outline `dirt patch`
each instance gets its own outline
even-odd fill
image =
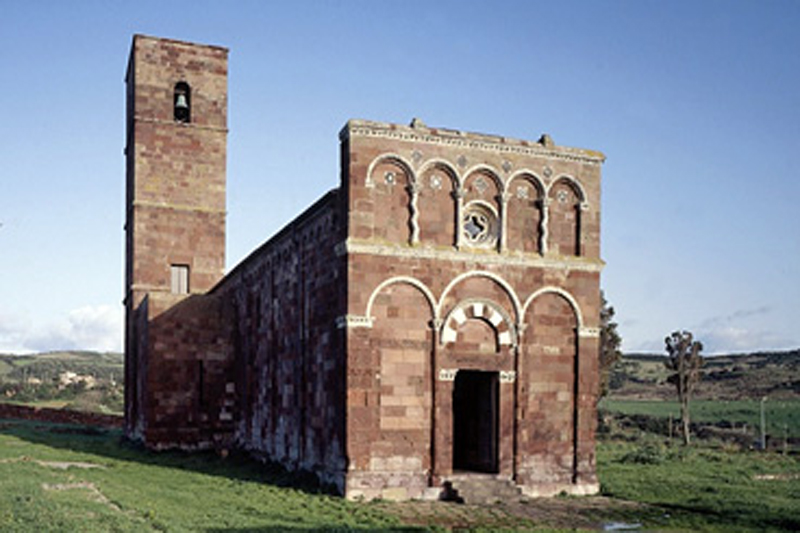
[[[800,473],[780,473],[778,474],[766,474],[754,475],[753,478],[754,480],[763,481],[787,481],[800,479]]]
[[[376,504],[381,509],[396,516],[405,524],[423,526],[437,526],[455,530],[479,527],[492,529],[497,528],[525,528],[544,527],[568,529],[601,530],[605,524],[639,515],[652,515],[659,512],[647,506],[639,503],[616,500],[599,496],[572,498],[542,498],[509,502],[493,505],[473,505],[444,502],[383,502]]]
[[[14,458],[8,458],[0,460],[0,464],[4,463],[23,462],[32,462],[44,467],[65,470],[69,468],[90,469],[98,468],[101,469],[105,469],[105,466],[93,463],[83,462],[46,461],[34,460],[26,455]]]
[[[75,482],[73,483],[53,484],[43,483],[42,488],[47,491],[60,491],[81,489],[89,491],[90,494],[95,501],[104,505],[115,511],[121,512],[121,509],[107,498],[92,482]]]
[[[105,467],[101,465],[91,463],[81,462],[65,462],[43,461],[35,461],[39,464],[46,467],[58,469],[65,470],[72,467],[76,468],[85,469],[91,469],[96,468],[105,469]]]

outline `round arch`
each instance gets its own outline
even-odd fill
[[[541,178],[533,172],[527,169],[521,169],[511,175],[507,182],[507,189],[511,191],[511,185],[516,181],[527,181],[533,184],[537,191],[539,198],[544,198],[547,191],[547,188]]]
[[[585,192],[582,186],[578,180],[571,176],[566,174],[564,174],[557,177],[547,188],[547,192],[549,195],[550,190],[557,184],[562,181],[567,183],[575,192],[578,196],[581,203],[585,203],[587,201]]]
[[[515,320],[519,320],[521,316],[520,312],[522,308],[519,301],[517,294],[508,282],[500,276],[494,273],[487,271],[470,271],[461,274],[452,279],[444,289],[436,306],[436,316],[439,317],[441,313],[441,308],[448,294],[457,284],[466,279],[473,277],[482,277],[487,278],[497,283],[508,295],[514,308]]]
[[[380,155],[373,160],[368,167],[367,174],[365,181],[365,186],[370,187],[374,185],[373,176],[374,169],[381,163],[390,162],[396,164],[402,168],[407,174],[411,183],[416,182],[416,176],[409,162],[404,158],[398,154],[392,153],[386,153]]]
[[[581,310],[575,298],[567,291],[559,287],[547,286],[537,290],[528,297],[523,305],[521,316],[523,319],[531,303],[538,297],[544,294],[556,294],[564,298],[572,308],[575,314],[578,328],[582,328],[584,323]]]
[[[492,300],[483,298],[468,298],[459,302],[450,309],[442,321],[439,339],[441,344],[447,344],[455,341],[458,327],[453,327],[453,323],[459,327],[468,319],[467,310],[475,318],[487,322],[494,331],[498,346],[517,346],[516,328],[512,319],[503,306]]]
[[[482,172],[488,175],[495,183],[499,194],[501,195],[505,193],[505,184],[501,178],[498,171],[490,165],[484,164],[479,164],[468,169],[463,175],[460,186],[463,187],[467,180],[475,173]]]
[[[440,169],[450,178],[453,190],[460,188],[461,179],[459,174],[455,168],[450,163],[443,159],[436,158],[434,159],[428,160],[420,166],[417,172],[417,176],[422,176],[427,172],[434,169]]]
[[[401,283],[407,284],[412,286],[419,290],[424,296],[429,305],[431,311],[432,319],[438,318],[438,307],[435,298],[430,290],[424,283],[417,279],[409,276],[396,276],[385,280],[376,287],[371,294],[367,304],[365,316],[371,318],[372,307],[375,299],[380,292],[387,287],[394,284]]]

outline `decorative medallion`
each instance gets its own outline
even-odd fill
[[[423,156],[421,152],[418,150],[414,150],[412,153],[412,159],[415,164],[418,165],[421,160]]]
[[[467,158],[463,155],[460,155],[457,160],[457,164],[462,168],[466,167],[466,166],[468,162]]]
[[[384,176],[384,179],[387,185],[394,185],[396,181],[396,177],[394,172],[390,171],[387,171]]]
[[[529,188],[525,185],[519,185],[516,190],[516,197],[522,200],[527,200],[529,197]]]
[[[553,172],[553,170],[550,166],[546,166],[543,168],[543,172],[544,176],[548,178],[552,176]]]
[[[431,189],[438,190],[442,188],[442,180],[441,176],[435,174],[430,177],[430,185]]]
[[[513,167],[510,161],[506,160],[504,160],[502,164],[502,166],[503,170],[507,173],[509,173]]]
[[[562,189],[557,192],[557,198],[558,202],[562,204],[566,203],[569,197],[569,195],[567,191],[563,189]]]
[[[476,179],[472,187],[477,191],[479,195],[483,195],[485,193],[489,186],[485,179],[481,176]]]

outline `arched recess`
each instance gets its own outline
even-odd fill
[[[543,216],[543,199],[545,195],[545,188],[541,180],[533,173],[529,171],[521,171],[514,174],[510,179],[507,186],[506,227],[507,236],[506,245],[508,250],[529,253],[541,253],[540,245]]]
[[[471,167],[463,173],[462,186],[466,190],[472,179],[482,175],[492,182],[494,186],[495,194],[502,194],[504,191],[504,184],[497,170],[489,165],[482,164]],[[477,191],[481,196],[481,191]]]
[[[430,316],[427,320],[432,320],[438,317],[438,310],[435,297],[431,291],[424,283],[417,279],[409,276],[396,276],[385,280],[378,285],[373,291],[370,296],[367,303],[365,317],[373,317],[372,313],[372,309],[375,300],[379,293],[386,288],[394,284],[407,284],[419,290],[425,298],[430,312]]]
[[[370,187],[374,186],[378,182],[381,177],[385,179],[385,176],[379,176],[380,173],[376,170],[379,165],[387,163],[391,163],[396,165],[402,169],[408,176],[414,177],[414,173],[411,164],[404,158],[401,155],[393,153],[386,153],[377,157],[370,163],[365,180],[365,186]]]
[[[492,247],[498,245],[502,230],[502,214],[501,197],[503,190],[503,183],[495,170],[486,165],[479,165],[468,170],[464,175],[462,187],[462,210],[457,231],[459,231],[462,245],[473,247]],[[476,240],[476,232],[490,232]],[[487,205],[491,209],[484,209]]]
[[[436,246],[455,246],[456,210],[456,197],[455,193],[458,189],[459,178],[457,171],[444,160],[432,160],[425,163],[417,174],[420,243]]]
[[[558,255],[567,256],[582,256],[581,235],[581,211],[585,203],[585,195],[583,189],[575,179],[569,176],[564,175],[557,178],[548,189],[548,207],[549,243],[548,248]]]
[[[525,330],[521,340],[518,367],[520,382],[518,401],[522,420],[518,428],[518,478],[526,484],[570,484],[574,482],[577,470],[577,442],[578,336],[581,320],[574,301],[565,291],[546,289],[534,294],[527,300],[523,317]]]
[[[372,201],[371,226],[373,238],[381,241],[407,244],[413,239],[416,224],[413,201],[414,197],[415,177],[410,165],[400,156],[395,154],[384,154],[375,159],[369,166],[365,185],[371,190]]]
[[[579,305],[576,299],[567,291],[559,287],[553,286],[545,286],[535,291],[526,299],[522,308],[522,317],[526,314],[532,302],[541,295],[550,293],[558,295],[565,299],[569,304],[575,314],[578,329],[584,325],[582,313]]]
[[[492,300],[496,302],[508,301],[513,312],[513,318],[515,322],[519,319],[522,307],[515,291],[511,285],[503,278],[497,274],[489,271],[474,270],[462,273],[451,280],[443,291],[436,306],[436,317],[441,316],[443,309],[447,306],[453,306],[462,299],[453,294],[456,287],[471,279],[485,279],[491,281],[495,288],[495,293],[500,293],[499,297],[492,297],[490,292],[487,294],[476,293],[467,289],[467,294],[463,297],[472,297],[481,296]]]
[[[359,369],[364,371],[362,384],[368,385],[364,400],[367,410],[364,420],[372,426],[359,428],[351,438],[368,449],[365,469],[382,473],[391,472],[423,479],[431,466],[431,452],[433,381],[431,362],[434,333],[430,326],[432,307],[429,292],[422,289],[420,284],[395,279],[391,282],[382,284],[370,299],[368,308],[373,320],[369,335],[369,358],[350,358],[348,374],[352,375],[352,366],[362,365]],[[348,397],[361,396],[352,386],[348,386]]]

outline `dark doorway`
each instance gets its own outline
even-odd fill
[[[456,376],[453,394],[453,469],[492,473],[498,473],[498,406],[499,378],[498,373],[467,370],[459,370]]]

